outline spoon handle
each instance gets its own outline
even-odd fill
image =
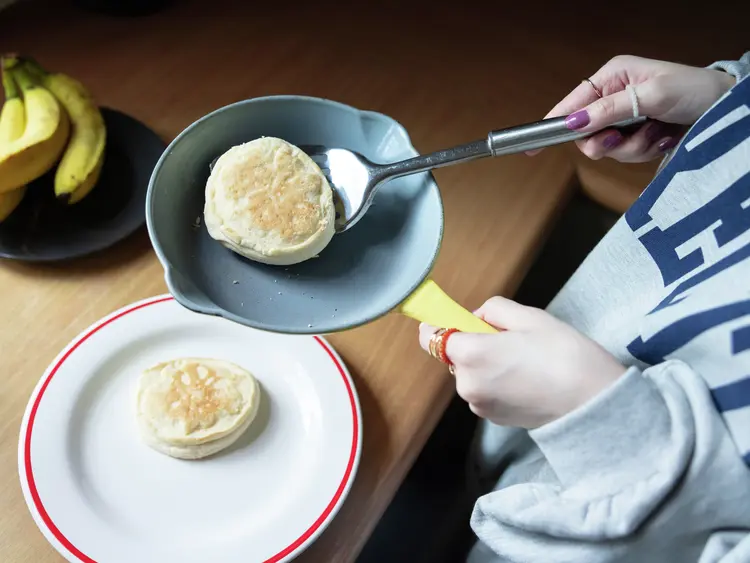
[[[597,131],[589,132],[582,132],[569,129],[565,123],[565,116],[539,121],[490,132],[487,139],[488,146],[492,156],[496,156],[529,151],[580,139],[593,135]],[[625,128],[645,121],[646,117],[638,117],[629,119],[615,124],[611,127],[617,129]]]
[[[419,156],[405,160],[387,164],[375,165],[373,172],[374,180],[373,185],[379,184],[383,181],[430,170],[437,168],[470,161],[480,158],[492,156],[488,140],[484,139]]]
[[[387,180],[490,156],[497,156],[523,152],[559,144],[591,136],[597,131],[581,132],[568,129],[565,123],[565,117],[557,117],[490,132],[486,139],[480,140],[389,164],[375,165],[372,172],[375,186]],[[642,116],[616,123],[612,127],[620,129],[641,123],[647,119]]]

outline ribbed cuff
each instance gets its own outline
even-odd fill
[[[740,60],[724,60],[715,62],[707,67],[708,68],[714,70],[721,70],[735,77],[738,83],[750,73],[750,52],[744,54]]]

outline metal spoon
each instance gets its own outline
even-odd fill
[[[442,167],[491,156],[505,155],[538,149],[591,136],[597,131],[583,133],[567,129],[564,116],[490,132],[486,139],[480,140],[394,163],[378,164],[353,151],[341,148],[329,148],[317,145],[302,146],[298,147],[310,156],[318,165],[326,176],[333,190],[336,201],[336,232],[341,233],[351,228],[361,219],[371,204],[375,194],[381,185],[393,179]],[[612,127],[621,129],[646,121],[644,116],[617,123]]]

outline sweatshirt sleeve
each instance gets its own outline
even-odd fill
[[[731,554],[746,544],[750,529],[750,472],[738,453],[702,379],[682,362],[671,360],[643,371],[631,367],[618,381],[588,403],[560,419],[529,432],[557,477],[558,483],[526,483],[505,488],[479,498],[472,516],[472,526],[480,539],[507,561],[571,561],[602,562],[628,560],[670,560],[670,548],[678,544],[684,547],[688,537],[694,545],[695,561],[728,563],[734,560]],[[725,529],[734,536],[716,535]]]
[[[728,60],[715,62],[708,67],[709,69],[722,70],[734,76],[738,82],[745,78],[750,72],[750,51],[748,51],[738,60]]]
[[[698,563],[747,563],[750,559],[750,534],[742,531],[724,531],[715,533],[708,541]]]

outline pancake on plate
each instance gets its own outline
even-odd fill
[[[319,167],[308,155],[292,144],[276,137],[263,137],[233,147],[218,158],[206,183],[204,213],[204,221],[210,236],[231,250],[252,260],[273,265],[290,265],[316,257],[330,242],[334,234],[335,213],[332,189]]]
[[[228,361],[204,358],[180,358],[158,364],[147,369],[140,376],[137,393],[137,417],[141,434],[147,444],[163,454],[182,459],[197,459],[217,453],[235,442],[251,424],[257,413],[260,397],[260,387],[254,376],[246,370]]]

